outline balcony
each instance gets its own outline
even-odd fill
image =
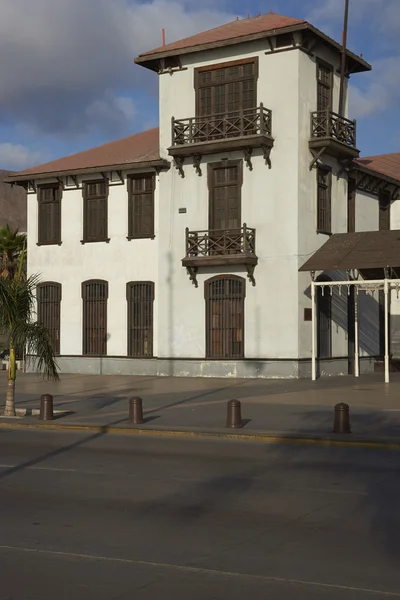
[[[172,118],[172,145],[168,150],[169,154],[175,158],[175,162],[182,165],[185,157],[200,157],[204,155],[224,151],[241,150],[245,151],[245,159],[251,163],[251,153],[254,148],[262,148],[266,162],[270,165],[269,158],[271,149],[273,145],[273,139],[271,134],[272,120],[272,112],[260,103],[260,107],[227,113],[183,119]],[[198,172],[200,168],[199,161],[195,166]]]
[[[316,111],[311,113],[311,136],[309,142],[309,146],[314,158],[310,166],[311,169],[313,165],[319,158],[325,152],[339,159],[353,159],[359,157],[359,151],[356,146],[356,121],[347,119],[328,109],[323,111]]]
[[[197,288],[197,281],[196,276],[197,272],[200,267],[234,266],[243,265],[246,267],[249,279],[255,285],[253,273],[258,260],[255,250],[256,232],[255,228],[248,228],[245,223],[242,228],[229,230],[213,230],[191,231],[187,228],[186,231],[186,254],[182,261],[182,265],[187,268],[190,278]]]

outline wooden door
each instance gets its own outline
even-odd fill
[[[245,283],[242,278],[225,276],[211,279],[206,284],[205,294],[206,302],[206,353],[208,358],[221,359],[240,358],[244,357],[244,309]]]
[[[323,111],[328,109],[331,110],[332,108],[332,69],[327,65],[319,63],[317,66],[317,111]]]
[[[352,376],[355,372],[355,287],[350,285],[350,293],[348,296],[348,374]]]
[[[239,165],[232,165],[225,167],[213,169],[213,186],[212,193],[210,197],[209,218],[209,230],[234,230],[241,227],[241,204],[239,184]]]
[[[331,316],[331,304],[332,306],[330,291],[329,287],[317,287],[317,300],[318,330],[317,328],[318,336],[318,358],[330,358],[332,353]]]

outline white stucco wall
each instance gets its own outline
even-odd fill
[[[377,196],[358,190],[356,191],[355,208],[355,230],[359,232],[368,231],[379,231],[379,201]]]
[[[298,205],[297,198],[298,174],[298,118],[299,52],[295,51],[266,56],[264,46],[257,52],[258,43],[234,49],[223,49],[198,57],[184,57],[184,66],[188,68],[171,76],[163,75],[160,79],[160,133],[162,152],[171,144],[171,117],[181,118],[195,116],[194,68],[203,64],[219,63],[225,58],[230,60],[250,56],[259,56],[259,72],[257,100],[272,110],[272,131],[275,142],[271,155],[272,169],[268,169],[259,150],[253,152],[253,171],[243,165],[242,210],[242,222],[256,229],[256,251],[260,261],[255,270],[256,287],[246,282],[245,321],[245,358],[297,358],[298,300],[296,290],[297,266]],[[208,229],[208,209],[207,162],[217,162],[223,158],[234,159],[243,158],[242,152],[222,152],[202,159],[202,177],[198,176],[188,159],[184,167],[185,179],[174,169],[163,175],[164,181],[160,194],[160,217],[164,226],[160,233],[159,281],[160,295],[167,300],[159,308],[159,356],[205,357],[205,314],[204,281],[214,275],[233,271],[219,268],[207,271],[200,269],[198,276],[199,288],[194,287],[181,263],[185,249],[184,244],[185,226],[192,230]],[[246,277],[245,270],[235,270],[235,274]],[[178,214],[179,207],[186,207],[187,214]]]
[[[102,242],[81,244],[83,233],[83,205],[82,190],[65,189],[62,198],[62,245],[38,246],[38,204],[36,194],[28,194],[28,270],[30,274],[40,273],[42,281],[54,281],[62,284],[60,351],[62,355],[82,355],[82,313],[81,282],[90,279],[100,279],[108,281],[109,289],[107,325],[108,333],[107,352],[109,356],[127,356],[127,322],[126,283],[130,281],[157,281],[158,225],[157,201],[159,186],[157,180],[155,193],[156,227],[156,239],[127,240],[128,228],[128,192],[125,178],[124,185],[110,185],[108,203],[108,229],[109,243]],[[157,352],[157,327],[155,327],[154,347]],[[157,304],[157,292],[156,294],[155,311]]]
[[[310,114],[317,107],[316,59],[303,53],[299,53],[299,127],[298,150],[299,171],[298,198],[299,209],[298,218],[298,268],[329,239],[328,235],[317,233],[317,175],[315,166],[311,171],[309,167],[312,157],[308,145],[310,134]],[[331,211],[332,233],[342,233],[347,231],[347,177],[343,174],[338,177],[342,165],[334,158],[326,154],[322,156],[321,161],[332,169],[331,188]],[[304,320],[304,308],[311,308],[310,287],[310,274],[300,272],[297,277],[299,326],[298,334],[299,354],[301,358],[311,358],[311,344],[312,336],[311,323]],[[332,356],[339,357],[347,355],[347,321],[343,317],[343,302],[334,296],[332,307],[333,314],[332,333]],[[338,110],[340,80],[337,70],[339,62],[328,49],[318,48],[318,57],[334,65],[333,109]]]

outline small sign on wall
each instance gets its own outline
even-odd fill
[[[304,311],[304,321],[312,321],[312,309],[310,308],[305,308]]]
[[[183,214],[187,212],[187,209],[183,207],[178,209],[179,214]]]

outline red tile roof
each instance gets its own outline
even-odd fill
[[[269,31],[282,28],[306,23],[306,21],[280,15],[273,13],[267,14],[252,18],[237,20],[212,29],[143,53],[139,57],[149,57],[153,54],[183,49],[206,44],[225,41],[240,37]]]
[[[305,29],[339,51],[342,49],[340,44],[314,27],[306,21],[285,16],[271,12],[267,14],[245,19],[239,19],[215,28],[157,48],[141,54],[136,58],[135,62],[158,72],[159,67],[155,62],[160,58],[205,50],[212,48],[236,44],[273,35]],[[371,66],[362,58],[347,50],[349,73],[371,70]]]
[[[385,154],[359,158],[354,161],[355,163],[368,169],[391,178],[400,181],[400,151],[399,153]]]
[[[161,161],[159,154],[159,129],[155,128],[118,140],[84,151],[62,158],[10,175],[7,180],[21,180],[26,176],[27,179],[35,176],[54,173],[71,172],[78,172],[82,169],[87,169],[104,168],[114,166],[119,166],[120,168],[125,165]]]

